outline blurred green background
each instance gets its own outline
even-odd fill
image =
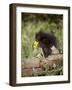
[[[35,40],[35,35],[37,31],[38,33],[41,29],[45,32],[54,33],[54,34],[57,38],[57,45],[59,50],[62,51],[63,51],[63,15],[60,15],[56,14],[58,15],[54,14],[36,14],[32,13],[34,14],[30,13],[22,13],[22,15],[21,20],[22,18],[21,22],[21,26],[22,24],[21,29],[21,57],[22,59],[27,58],[32,58],[33,57],[33,53],[34,49],[33,48],[33,44]]]

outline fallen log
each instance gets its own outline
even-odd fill
[[[58,54],[54,55],[49,55],[48,58],[35,58],[35,57],[30,60],[28,59],[22,60],[22,68],[36,68],[37,66],[37,68],[43,65],[48,64],[50,66],[60,64],[63,62],[63,54]]]
[[[50,75],[49,74],[51,75],[51,72],[54,72],[56,75],[56,73],[59,73],[57,72],[55,73],[55,71],[57,70],[59,70],[59,67],[60,69],[62,65],[63,67],[63,55],[61,54],[57,54],[55,55],[51,55],[47,57],[49,58],[35,58],[35,57],[30,60],[31,59],[28,59],[22,60],[22,65],[21,63],[22,67],[21,65],[22,71],[22,76],[33,76],[44,75],[48,75],[46,74]],[[54,71],[52,71],[50,70],[53,70],[54,68]],[[61,69],[61,70],[62,70],[63,69]],[[56,69],[56,70],[55,70],[55,69]]]

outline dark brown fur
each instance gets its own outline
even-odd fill
[[[49,57],[47,56],[50,55],[52,51],[51,48],[53,46],[57,47],[57,43],[56,38],[53,34],[42,32],[44,31],[39,31],[41,32],[36,33],[35,39],[39,42],[39,47],[41,47],[43,51],[45,57]]]

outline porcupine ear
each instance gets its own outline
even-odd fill
[[[43,29],[41,28],[39,32],[39,33],[43,33]]]

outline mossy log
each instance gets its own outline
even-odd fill
[[[25,77],[29,76],[27,77],[32,76],[40,76],[53,75],[62,75],[63,73],[63,54],[57,54],[55,55],[51,55],[47,57],[49,58],[42,58],[44,57],[40,58],[35,58],[35,57],[30,60],[31,59],[28,59],[22,60],[22,65],[21,63],[22,67],[21,65],[21,72],[22,70],[21,74],[23,78],[25,75]]]
[[[62,63],[63,61],[63,54],[57,54],[55,55],[49,55],[48,58],[35,58],[35,57],[30,60],[31,59],[22,60],[22,69],[25,69],[23,68],[27,69],[30,68],[28,69],[33,68],[37,68],[45,65],[46,64],[50,66],[55,66]]]

